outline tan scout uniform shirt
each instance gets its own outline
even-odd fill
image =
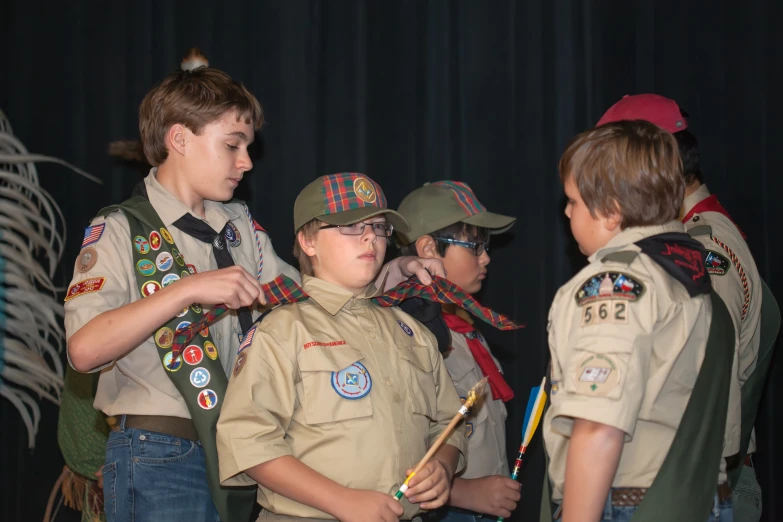
[[[509,476],[509,470],[506,451],[505,422],[508,415],[503,400],[493,400],[490,386],[485,386],[483,398],[478,407],[474,407],[466,420],[466,433],[468,440],[468,465],[461,477],[467,479],[478,478],[491,475]],[[468,392],[484,375],[470,352],[465,335],[454,331],[450,331],[452,342],[451,349],[443,358],[447,369],[461,399],[465,398]],[[461,310],[457,310],[458,315],[472,323],[472,319]],[[483,336],[479,339],[489,352],[489,348]],[[499,369],[501,365],[493,358]]]
[[[406,470],[414,466],[462,406],[430,332],[398,308],[384,308],[325,281],[305,276],[303,287],[311,299],[275,309],[257,327],[250,345],[242,352],[244,361],[231,377],[216,430],[222,485],[253,484],[243,470],[290,454],[328,478],[348,487],[394,494],[405,477]],[[279,495],[259,485],[258,501],[266,509],[260,520],[331,519],[329,515]],[[464,455],[467,448],[462,424],[447,441]],[[404,520],[411,519],[420,509],[403,498]]]
[[[131,414],[162,415],[191,418],[185,403],[161,363],[154,340],[151,336],[141,345],[113,363],[104,367],[100,376],[94,406],[108,415]],[[98,291],[77,296],[65,302],[65,329],[68,338],[95,317],[106,311],[115,309],[141,299],[140,289],[137,283],[128,220],[121,212],[94,219],[93,225],[106,222],[101,239],[89,246],[97,253],[97,262],[88,271],[80,273],[78,259],[71,284],[90,278],[106,277],[105,285]],[[144,180],[150,201],[173,238],[187,264],[192,264],[198,273],[218,269],[211,245],[191,237],[171,224],[190,210],[163,187],[155,178],[156,168]],[[260,261],[259,250],[252,222],[242,205],[205,201],[206,222],[217,231],[221,231],[229,219],[240,232],[240,246],[230,249],[234,260],[252,275],[258,276]],[[227,374],[233,366],[241,332],[236,313],[232,311],[223,316],[210,330]],[[282,272],[295,279],[299,279],[298,272],[277,257],[266,233],[259,231],[258,238],[263,255],[263,267],[259,279],[262,283],[273,279]],[[179,274],[187,269],[174,263],[169,272]]]
[[[712,227],[712,236],[702,235],[696,237],[708,251],[716,252],[728,262],[728,270],[711,271],[712,286],[725,303],[732,318],[736,336],[735,353],[732,382],[730,392],[725,444],[723,456],[735,455],[739,451],[741,424],[741,398],[740,389],[755,368],[759,351],[761,298],[760,276],[753,257],[746,242],[730,219],[718,212],[695,213],[685,224],[686,229],[706,225]],[[706,185],[702,185],[692,194],[685,198],[684,207],[686,215],[698,203],[709,197],[710,193]],[[746,277],[748,310],[743,320],[742,313],[746,298],[744,286],[737,266],[731,256],[730,251],[735,254],[737,262],[742,268]],[[755,435],[750,442],[749,454],[755,452]],[[715,242],[712,238],[721,241],[726,248]],[[725,475],[721,474],[724,482]]]
[[[690,297],[685,288],[645,254],[641,254],[630,264],[600,261],[607,254],[618,251],[641,251],[633,243],[649,236],[669,232],[685,232],[681,222],[671,222],[661,226],[632,228],[624,230],[590,258],[590,263],[557,292],[549,314],[549,343],[552,361],[552,382],[551,405],[545,417],[544,432],[546,448],[550,458],[549,472],[553,485],[553,500],[562,500],[568,446],[574,418],[584,419],[614,427],[625,432],[625,443],[613,487],[649,487],[662,465],[684,412],[704,357],[710,327],[712,304],[708,296]],[[621,273],[644,286],[644,290],[635,301],[599,299],[579,306],[575,297],[586,282],[596,275],[601,280],[606,272]]]

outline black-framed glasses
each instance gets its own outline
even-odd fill
[[[437,241],[459,246],[473,250],[474,256],[479,256],[483,253],[489,251],[489,242],[474,242],[464,241],[450,238],[437,237],[433,238]]]
[[[337,228],[342,235],[358,236],[363,234],[366,226],[370,226],[375,235],[379,237],[389,237],[392,235],[394,228],[391,223],[383,222],[368,223],[362,222],[359,222],[347,225],[329,225],[321,226],[320,229]]]

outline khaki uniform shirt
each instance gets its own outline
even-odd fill
[[[665,225],[625,229],[589,259],[590,264],[559,290],[550,309],[548,331],[552,365],[551,405],[545,417],[544,432],[546,448],[550,458],[549,472],[553,485],[553,500],[562,500],[569,439],[575,417],[618,428],[625,433],[625,442],[613,487],[650,487],[669,449],[691,394],[705,353],[711,319],[712,305],[709,296],[690,297],[686,289],[645,254],[640,253],[631,264],[601,261],[607,254],[618,251],[641,251],[633,243],[647,237],[668,232],[685,232],[682,223],[674,221]],[[578,304],[583,286],[593,278],[601,284],[597,297]],[[624,299],[612,293],[613,283],[605,277],[607,273],[617,274],[626,296],[637,294],[635,299]]]
[[[77,260],[71,285],[91,278],[106,278],[100,290],[79,295],[65,302],[65,324],[67,339],[100,313],[119,308],[141,299],[140,289],[137,283],[128,221],[124,214],[118,212],[93,220],[92,225],[106,224],[99,241],[89,245],[92,267],[82,273],[84,249]],[[131,414],[162,415],[190,418],[186,404],[162,366],[152,335],[144,343],[113,363],[103,366],[93,406],[109,415]],[[252,219],[244,205],[205,201],[206,222],[216,231],[222,230],[227,221],[231,221],[239,232],[240,245],[230,249],[234,261],[263,283],[273,279],[282,272],[297,280],[299,276],[297,271],[278,258],[266,233],[254,230]],[[172,223],[191,210],[174,197],[156,179],[156,168],[144,180],[150,201],[187,263],[194,266],[198,273],[218,269],[211,245],[200,241],[175,228]],[[227,374],[233,366],[241,332],[235,310],[223,315],[210,330]],[[187,273],[186,268],[173,263],[168,273]]]
[[[328,282],[305,275],[303,287],[311,299],[275,308],[252,332],[252,343],[244,349],[229,383],[217,428],[217,439],[221,481],[225,486],[255,483],[242,472],[254,466],[290,454],[323,475],[347,487],[394,494],[404,480],[406,470],[415,466],[462,405],[438,352],[435,339],[427,329],[399,309],[381,307]],[[258,501],[265,509],[262,520],[331,519],[329,515],[259,486]],[[467,447],[462,423],[447,441],[464,455]],[[404,519],[409,519],[420,510],[403,498]]]
[[[506,451],[506,442],[505,423],[507,416],[506,407],[501,399],[493,400],[490,387],[486,385],[481,402],[473,407],[466,420],[466,434],[468,441],[468,465],[461,477],[467,479],[477,478],[493,475],[510,476]],[[444,355],[443,359],[456,389],[461,399],[465,399],[469,390],[484,376],[472,355],[465,335],[454,331],[450,331],[452,341],[451,350]],[[460,308],[456,313],[472,324],[472,319]],[[489,353],[491,353],[484,338],[480,335],[480,340]],[[501,365],[493,358],[499,369]]]
[[[760,335],[761,289],[760,276],[753,257],[747,244],[740,232],[730,219],[718,212],[695,213],[685,224],[686,229],[706,225],[712,227],[712,236],[702,235],[695,237],[708,249],[708,261],[712,260],[715,266],[710,270],[712,286],[727,306],[735,329],[736,340],[732,382],[730,392],[725,444],[723,456],[735,455],[739,450],[741,431],[741,398],[740,389],[755,368],[759,351]],[[707,186],[703,185],[684,200],[685,215],[698,203],[711,196]],[[755,441],[753,436],[748,453],[755,452]],[[740,267],[745,275],[747,293],[739,271]],[[743,319],[743,308],[747,305],[747,311]],[[722,242],[723,246],[712,239]]]

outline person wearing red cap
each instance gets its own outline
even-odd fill
[[[688,130],[687,113],[683,112],[675,101],[656,94],[642,94],[624,97],[605,112],[596,126],[623,120],[646,120],[673,134],[678,143],[686,186],[685,195],[680,217],[689,233],[703,244],[706,250],[705,268],[710,275],[713,287],[728,307],[735,328],[735,355],[725,435],[725,445],[721,464],[715,514],[719,511],[722,520],[733,513],[733,519],[742,522],[759,521],[761,513],[761,491],[754,472],[751,455],[755,450],[755,434],[751,432],[752,426],[747,426],[743,438],[742,421],[742,408],[753,402],[751,406],[755,412],[759,401],[747,401],[741,390],[755,370],[760,354],[762,282],[743,233],[703,182],[698,141]],[[733,469],[737,472],[738,481],[727,480]],[[754,378],[764,380],[765,367]]]

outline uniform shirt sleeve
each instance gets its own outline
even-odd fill
[[[72,335],[93,319],[104,312],[119,308],[131,302],[132,296],[129,279],[135,280],[129,228],[127,220],[121,213],[117,212],[105,217],[99,217],[92,222],[90,226],[105,226],[97,241],[82,248],[75,263],[73,276],[64,302],[66,339],[70,339]],[[89,261],[94,264],[87,270],[80,269],[80,261],[84,255],[95,257]],[[89,291],[88,280],[92,280],[94,291]],[[96,372],[112,363],[91,370]]]
[[[242,473],[249,468],[292,453],[291,449],[284,439],[287,428],[293,416],[296,399],[295,379],[297,370],[294,358],[285,345],[259,326],[250,345],[238,357],[228,387],[217,426],[217,445],[219,460],[219,472],[221,484],[231,486],[246,485],[254,483],[248,476]]]
[[[647,289],[636,301],[602,299],[579,306],[572,295],[565,295],[564,311],[558,313],[557,321],[571,322],[567,328],[570,334],[557,349],[563,374],[557,400],[553,402],[552,429],[566,436],[570,436],[574,419],[579,418],[614,427],[623,431],[627,441],[632,439],[648,379],[653,330],[656,320],[654,288],[643,278],[631,273],[632,277],[643,282]],[[625,266],[624,273],[630,273]],[[564,328],[555,324],[556,329]]]

